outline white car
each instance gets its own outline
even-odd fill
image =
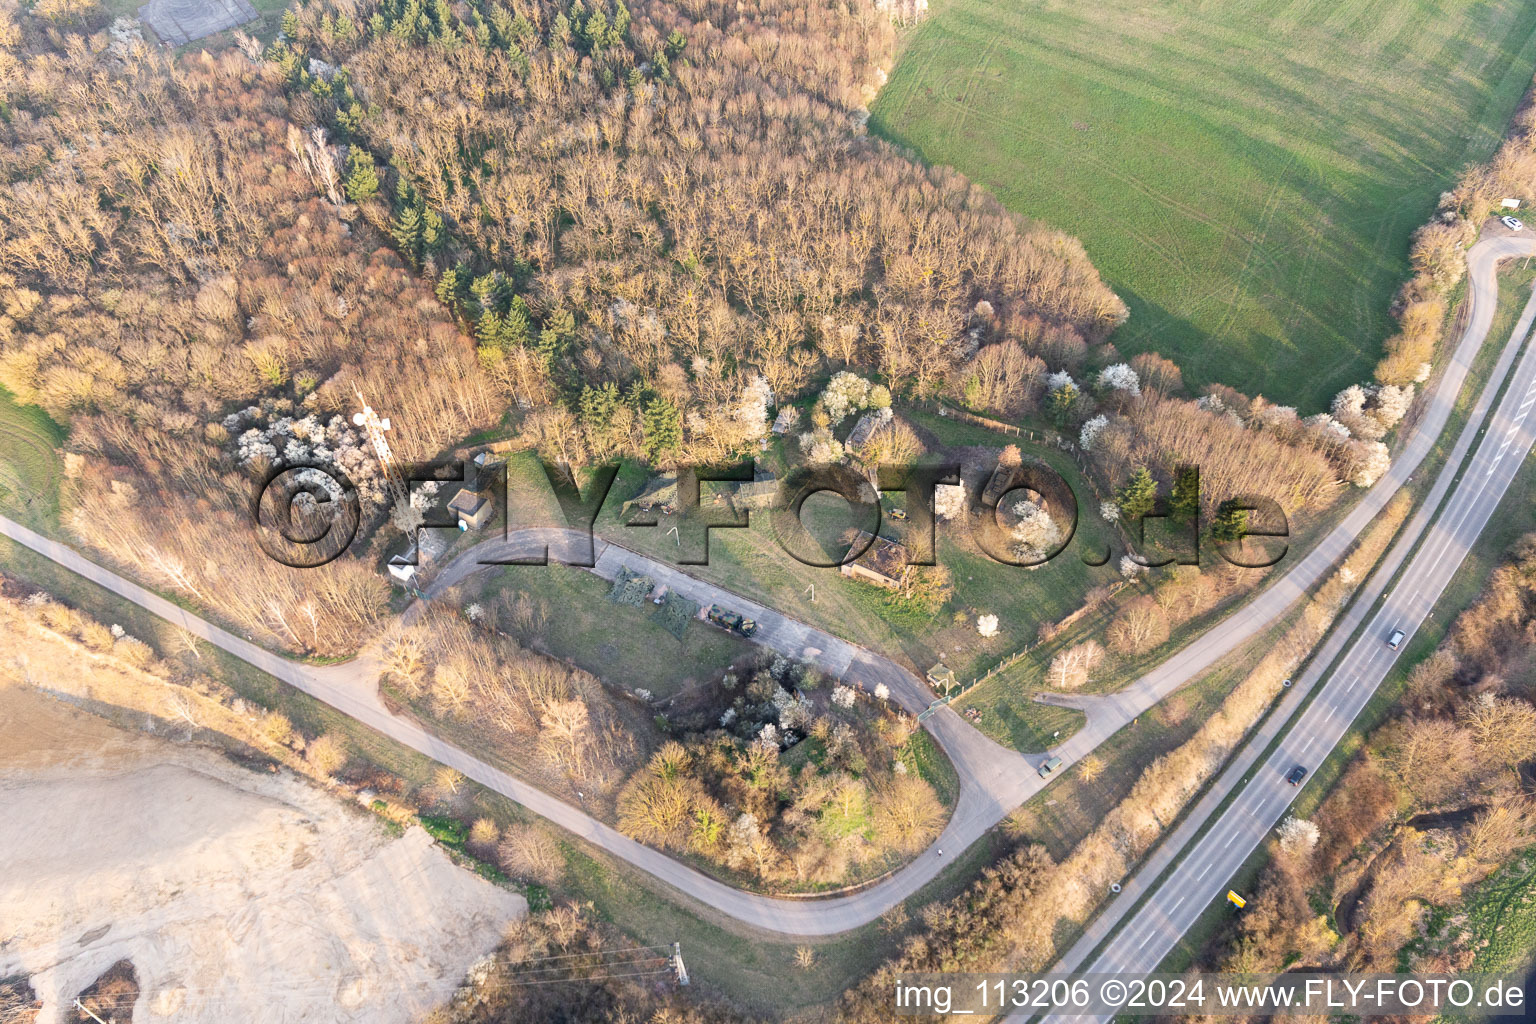
[[[1512,216],[1504,216],[1500,218],[1503,225],[1513,231],[1520,231],[1523,227],[1523,223],[1519,219]]]

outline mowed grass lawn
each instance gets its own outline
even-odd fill
[[[0,388],[0,512],[30,526],[50,532],[48,528],[57,525],[59,514],[58,490],[62,472],[62,463],[56,448],[63,443],[64,431],[38,407],[18,405],[9,392]]]
[[[1217,381],[1315,413],[1343,386],[1367,378],[1391,327],[1387,305],[1408,271],[1407,242],[1463,165],[1491,155],[1536,66],[1536,6],[1519,0],[1259,0],[1240,4],[1175,0],[1153,5],[1127,0],[934,0],[873,107],[871,127],[934,164],[953,166],[992,189],[1010,210],[1081,237],[1094,264],[1130,306],[1131,318],[1112,338],[1124,355],[1153,349],[1178,361],[1192,386]]]
[[[1081,551],[1102,549],[1108,535],[1094,514],[1090,492],[1070,460],[1058,451],[1039,446],[1028,451],[1047,460],[1070,481],[1080,501],[1078,535],[1064,553],[1035,571],[994,562],[975,546],[960,523],[941,523],[937,531],[937,561],[951,572],[955,595],[935,614],[888,601],[888,591],[841,575],[835,568],[805,565],[783,549],[767,510],[752,511],[749,528],[711,530],[707,565],[683,565],[685,571],[848,640],[902,660],[919,673],[941,659],[967,681],[1034,639],[1041,623],[1056,620],[1077,609],[1089,587],[1119,578],[1114,566],[1085,566]],[[672,565],[679,557],[679,538],[669,531],[678,521],[665,518],[658,527],[627,527],[622,518],[623,501],[641,489],[650,473],[636,464],[624,465],[595,524],[598,535]],[[544,525],[561,522],[552,501],[538,496],[548,488],[533,456],[522,452],[509,458],[508,470],[518,526]],[[846,501],[823,493],[806,501],[802,519],[813,539],[835,556],[843,551],[836,541],[853,521]],[[999,616],[999,633],[990,639],[978,636],[976,616],[990,613]],[[911,525],[882,517],[881,534],[898,540]],[[951,440],[953,444],[989,442],[1000,448],[1008,439],[977,430],[978,437]],[[592,592],[582,603],[601,614],[613,607]],[[668,635],[664,646],[681,658],[693,657]],[[884,504],[888,509],[903,503],[900,493],[887,493]],[[708,503],[714,485],[705,484],[704,499]]]
[[[522,593],[531,598],[543,614],[539,624],[526,636],[505,620],[501,626],[547,653],[567,660],[609,683],[632,689],[647,689],[660,698],[670,696],[690,686],[708,681],[737,661],[750,660],[756,649],[750,642],[701,621],[688,621],[681,641],[663,626],[662,610],[648,601],[637,607],[608,600],[611,584],[580,568],[554,564],[543,566],[508,566],[484,582],[480,600],[486,603],[501,594]]]

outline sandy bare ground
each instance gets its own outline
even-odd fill
[[[470,964],[496,944],[506,924],[526,912],[524,900],[455,866],[419,828],[393,839],[373,817],[293,775],[250,772],[211,750],[128,732],[25,687],[0,682],[0,977],[23,973],[46,1005],[41,1022],[64,1020],[61,1010],[113,963],[129,958],[137,970],[141,994],[132,1014],[135,1022],[404,1022],[416,1019],[451,993]]]

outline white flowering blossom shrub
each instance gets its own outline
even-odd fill
[[[781,685],[773,694],[773,705],[779,719],[779,725],[786,729],[805,729],[811,722],[811,702],[803,697],[797,697]]]
[[[874,696],[878,699],[884,701],[890,699],[890,691],[888,686],[883,683],[878,683],[874,689]]]
[[[1383,426],[1389,429],[1396,426],[1406,414],[1412,403],[1416,389],[1413,385],[1397,386],[1399,385],[1382,385],[1376,392],[1373,415]]]
[[[827,431],[801,433],[798,439],[799,446],[807,461],[813,464],[822,465],[837,463],[845,457],[844,445]]]
[[[1333,418],[1348,430],[1352,436],[1365,440],[1378,440],[1386,433],[1373,418],[1366,415],[1365,408],[1370,394],[1361,385],[1352,385],[1340,391],[1333,400],[1331,410]]]
[[[753,377],[743,389],[740,402],[735,411],[735,417],[747,427],[749,437],[756,439],[766,436],[770,425],[769,411],[773,403],[773,396],[771,388],[766,378],[759,374]]]
[[[967,502],[965,488],[963,484],[937,484],[935,490],[935,516],[941,520],[952,520],[963,516]]]
[[[1076,384],[1070,374],[1065,371],[1057,371],[1046,376],[1046,387],[1049,394],[1068,388],[1075,388]]]
[[[1102,369],[1096,381],[1101,389],[1123,391],[1135,397],[1142,393],[1138,374],[1127,363],[1117,363]]]
[[[1083,424],[1080,433],[1079,444],[1085,450],[1090,450],[1100,434],[1108,424],[1108,418],[1102,414],[1094,417]]]
[[[466,617],[473,622],[480,622],[484,616],[484,611],[483,606],[478,603],[471,603],[465,607],[464,612]]]
[[[737,711],[733,708],[729,708],[720,716],[719,723],[722,728],[729,728],[737,720]]]
[[[832,377],[822,394],[821,402],[833,425],[838,424],[851,413],[859,411],[870,404],[871,385],[869,381],[847,371],[841,371]],[[889,405],[889,391],[886,396]]]
[[[851,687],[844,685],[837,685],[832,691],[830,699],[833,704],[844,709],[851,708],[855,701],[855,693]]]
[[[1118,564],[1119,571],[1124,578],[1132,578],[1144,571],[1146,567],[1136,561],[1129,555],[1123,555]]]
[[[763,724],[757,735],[756,742],[765,747],[771,747],[777,749],[780,743],[780,729],[772,722]]]
[[[1211,394],[1200,397],[1196,403],[1197,407],[1203,411],[1219,414],[1226,411],[1226,406],[1219,396]]]
[[[1386,445],[1380,441],[1361,441],[1352,443],[1350,454],[1353,462],[1353,470],[1350,477],[1351,482],[1358,487],[1367,488],[1373,486],[1390,467],[1390,456]]]
[[[367,436],[339,414],[325,417],[312,413],[299,418],[287,415],[275,416],[258,406],[251,406],[223,418],[220,425],[235,439],[235,454],[243,468],[261,462],[275,468],[296,463],[309,463],[327,469],[339,470],[356,488],[366,511],[380,506],[389,498],[387,485]],[[312,475],[313,482],[325,487],[339,498],[340,490],[333,478],[317,470]]]
[[[1412,384],[1402,387],[1394,385],[1351,385],[1337,394],[1331,406],[1334,419],[1347,428],[1355,438],[1367,441],[1380,440],[1403,419],[1413,399],[1416,388]]]
[[[994,614],[988,614],[977,617],[977,631],[981,637],[990,638],[997,635],[999,628],[998,616]]]
[[[1023,561],[1036,562],[1041,561],[1062,542],[1062,530],[1046,511],[1033,501],[1021,500],[1011,508],[1018,521],[1010,533],[1015,543],[1015,555]]]
[[[1290,816],[1278,827],[1279,844],[1286,853],[1310,854],[1320,842],[1320,831],[1318,826],[1310,820]]]
[[[1291,428],[1299,424],[1299,417],[1295,408],[1290,406],[1274,405],[1266,405],[1256,411],[1256,415],[1259,422],[1264,426],[1274,428]]]
[[[1349,441],[1351,436],[1348,428],[1326,413],[1319,413],[1304,420],[1304,427],[1318,440],[1325,444],[1332,445],[1339,445]]]
[[[1100,516],[1104,521],[1113,523],[1119,520],[1120,516],[1120,508],[1116,502],[1109,500],[1100,502],[1099,511]]]
[[[798,697],[794,702],[783,709],[780,714],[780,726],[787,730],[794,729],[803,733],[808,730],[813,718],[812,706],[808,699]]]

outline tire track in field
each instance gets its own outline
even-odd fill
[[[1140,177],[1121,170],[1112,162],[1088,152],[1073,155],[1100,171],[1107,177],[1118,181],[1142,195],[1195,221],[1213,229],[1224,237],[1241,242],[1253,243],[1256,239],[1233,229],[1230,225],[1164,193],[1153,188]],[[1003,117],[979,111],[973,111],[975,116],[1007,132],[1038,143],[1049,144],[1054,141],[1049,135]],[[952,100],[944,99],[951,108],[959,105]]]
[[[1273,218],[1281,197],[1285,191],[1285,184],[1291,169],[1298,159],[1295,150],[1291,150],[1285,165],[1278,174],[1266,200],[1258,221],[1261,242],[1257,242],[1250,246],[1241,266],[1236,274],[1227,300],[1227,309],[1211,332],[1218,335],[1226,331],[1236,316],[1239,299],[1242,295],[1253,264],[1255,254],[1259,252],[1262,240],[1267,239]],[[1274,267],[1274,262],[1265,257],[1264,261]]]

